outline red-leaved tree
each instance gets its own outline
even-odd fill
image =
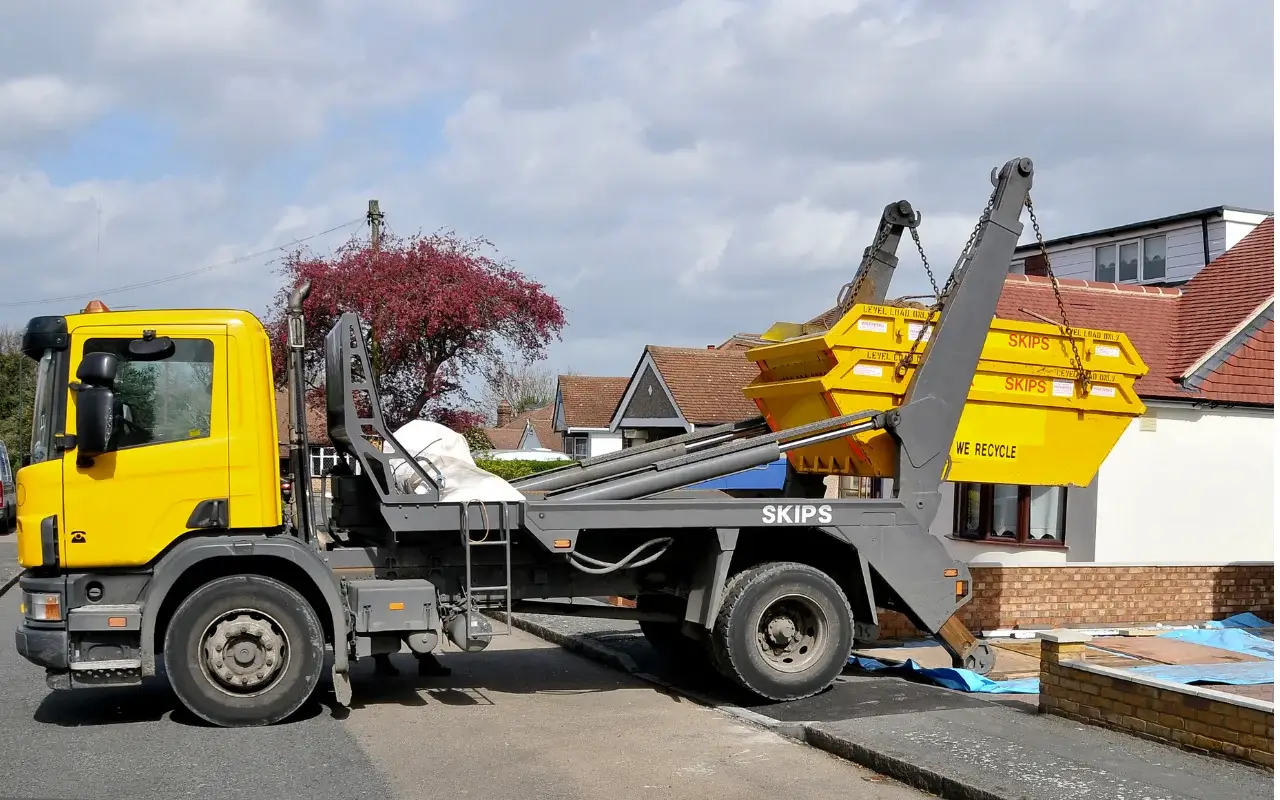
[[[369,242],[353,238],[326,259],[300,250],[287,257],[281,270],[286,279],[266,319],[272,337],[275,372],[280,388],[285,385],[286,306],[291,290],[310,279],[313,288],[305,304],[307,385],[316,399],[324,384],[323,339],[342,312],[355,312],[363,321],[383,413],[392,430],[413,419],[433,419],[461,432],[480,424],[484,415],[460,408],[468,399],[462,382],[468,373],[486,370],[511,351],[528,360],[539,359],[566,324],[563,307],[538,283],[485,254],[487,240],[460,238],[453,231],[404,239],[384,234],[376,250]]]

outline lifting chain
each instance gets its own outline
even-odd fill
[[[945,298],[952,288],[955,278],[961,267],[969,257],[983,224],[987,221],[994,207],[996,192],[993,188],[982,213],[969,236],[956,263],[940,291],[916,229],[912,228],[912,235],[935,294],[935,303],[927,309],[929,315],[921,324],[920,331],[912,341],[910,349],[898,362],[895,368],[895,376],[899,379],[903,379],[911,362],[915,357],[917,349],[929,329],[933,314],[940,312],[945,302]]]
[[[1044,260],[1046,273],[1050,280],[1062,320],[1061,328],[1070,343],[1074,362],[1083,393],[1088,396],[1091,382],[1089,372],[1084,368],[1074,330],[1070,325],[1059,282],[1052,268],[1043,236],[1036,216],[1033,202],[1029,191],[1025,201],[1041,255]]]

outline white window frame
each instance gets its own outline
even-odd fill
[[[338,451],[334,447],[312,446],[310,454],[310,474],[314,477],[321,477],[327,469],[337,465],[339,458]]]
[[[1168,275],[1167,254],[1168,241],[1165,232],[1139,237],[1129,238],[1095,246],[1093,250],[1094,256],[1093,260],[1094,278],[1096,282],[1127,284],[1140,284],[1167,280]],[[1147,243],[1156,239],[1164,240],[1164,256],[1165,266],[1163,275],[1148,277],[1145,273],[1147,250]],[[1119,248],[1133,244],[1138,245],[1138,274],[1135,279],[1122,280],[1119,275]],[[1114,264],[1115,273],[1110,281],[1100,276],[1098,271],[1099,251],[1110,250],[1113,254],[1111,260]]]
[[[590,436],[582,434],[566,434],[564,438],[564,452],[573,458],[578,459],[584,459],[589,457],[590,453]]]

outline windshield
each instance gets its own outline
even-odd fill
[[[54,358],[52,350],[46,350],[38,363],[34,402],[31,447],[31,464],[43,462],[49,458],[52,447],[53,409]]]

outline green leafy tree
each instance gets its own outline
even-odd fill
[[[21,330],[12,328],[0,327],[0,440],[5,444],[11,463],[11,468],[16,470],[29,450],[35,380],[35,363],[21,353]]]

